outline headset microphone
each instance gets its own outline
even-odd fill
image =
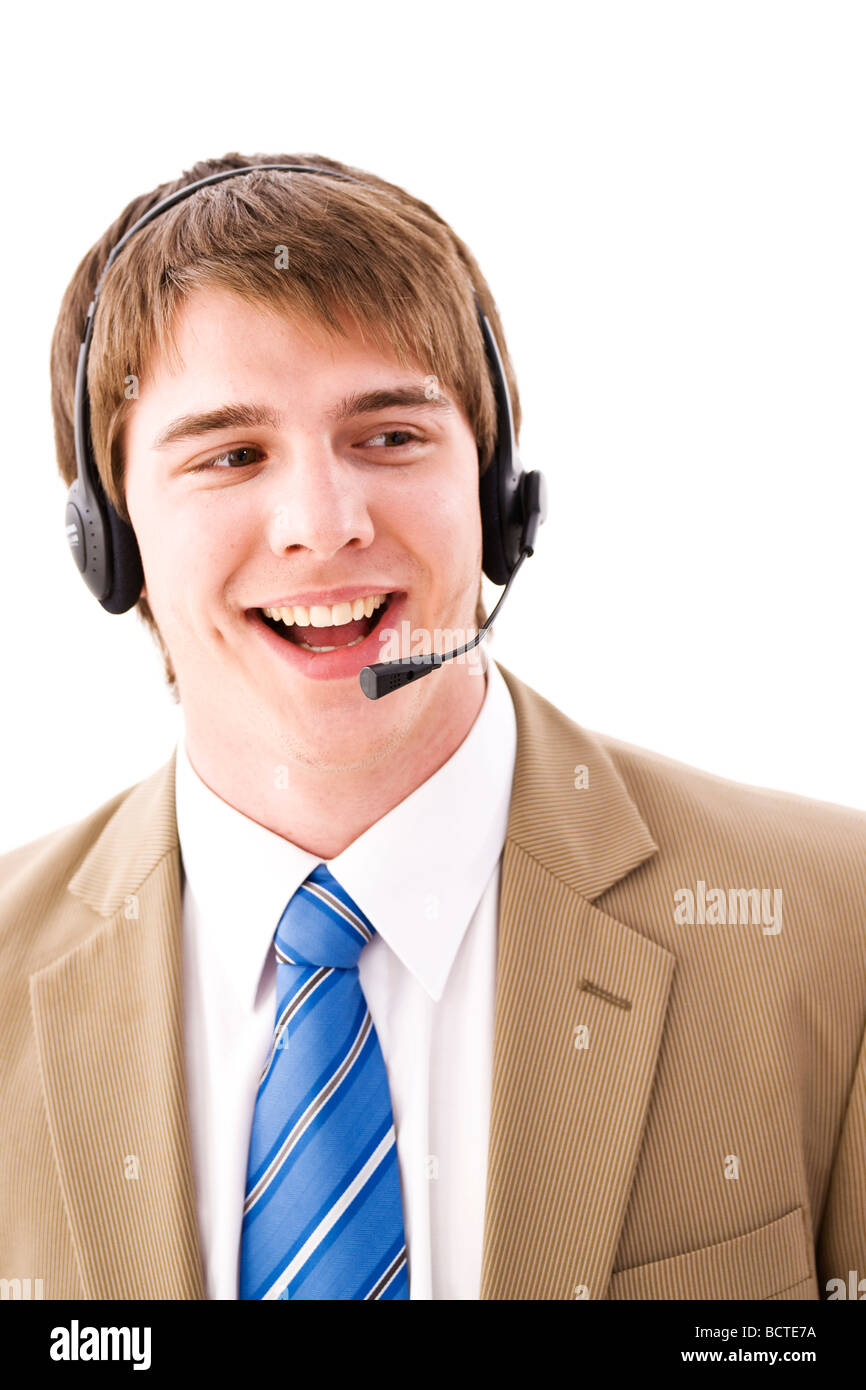
[[[87,366],[97,304],[104,277],[127,241],[140,229],[202,187],[262,169],[302,173],[361,183],[366,182],[344,172],[308,165],[269,163],[230,168],[188,184],[151,207],[126,231],[112,249],[97,280],[89,307],[77,365],[73,417],[77,477],[68,491],[65,521],[68,546],[85,583],[107,612],[121,614],[137,604],[144,581],[141,556],[133,528],[123,520],[107,498],[92,451]],[[525,557],[533,554],[537,530],[547,514],[546,482],[541,472],[524,472],[517,455],[510,398],[503,364],[490,324],[473,289],[475,305],[496,398],[497,434],[494,455],[478,481],[483,538],[482,569],[494,584],[506,586],[490,616],[471,642],[447,654],[431,653],[364,667],[358,676],[366,697],[376,700],[471,649],[482,640],[498,612]]]

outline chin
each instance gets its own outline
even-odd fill
[[[284,705],[272,712],[271,733],[276,738],[281,756],[291,762],[312,768],[348,771],[373,766],[399,746],[415,722],[417,703],[416,699],[400,700],[400,695],[409,695],[409,691],[398,692],[378,701],[370,701],[357,685],[357,691],[320,690],[315,697],[301,700],[289,711]]]

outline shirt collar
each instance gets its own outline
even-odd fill
[[[324,861],[240,813],[203,783],[188,759],[183,731],[178,742],[176,768],[176,816],[187,891],[191,893],[227,977],[233,981],[241,999],[252,1008],[276,927],[289,899],[317,864],[323,862],[374,924],[379,934],[434,1001],[441,997],[456,954],[501,853],[506,833],[517,741],[516,719],[509,691],[495,661],[486,660],[486,690],[481,709],[463,742],[436,772],[330,861]]]

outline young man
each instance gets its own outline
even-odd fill
[[[111,248],[145,210],[196,179],[258,162],[302,163],[351,178],[260,170],[200,189],[132,235],[102,284],[88,366],[91,436],[105,495],[135,533],[144,575],[137,609],[157,636],[186,731],[165,767],[86,817],[0,859],[0,1087],[0,1276],[41,1280],[47,1298],[825,1298],[866,1278],[866,817],[853,811],[734,784],[584,730],[496,662],[454,661],[377,701],[358,684],[386,633],[424,633],[428,652],[482,621],[480,480],[496,444],[497,408],[472,292],[495,330],[518,430],[519,398],[490,292],[469,250],[427,205],[370,174],[320,157],[231,155],[134,201],[81,263],[63,302],[52,351],[53,400],[61,475],[75,478],[72,414],[76,363],[88,307]]]

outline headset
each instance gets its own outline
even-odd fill
[[[134,531],[118,514],[105,493],[93,455],[87,376],[87,366],[98,299],[106,274],[127,242],[156,218],[203,187],[258,170],[274,170],[337,178],[373,186],[348,174],[315,166],[266,162],[225,170],[188,184],[154,205],[127,230],[111,251],[98,278],[89,307],[77,363],[73,418],[77,477],[68,490],[65,521],[69,548],[86,585],[107,612],[120,615],[137,604],[144,581],[141,557]],[[483,537],[482,568],[493,584],[506,586],[489,618],[472,641],[452,652],[424,654],[364,667],[358,678],[367,698],[377,699],[465,652],[482,640],[503,602],[523,559],[533,554],[537,530],[547,515],[547,488],[541,472],[524,472],[517,453],[511,402],[501,356],[489,321],[472,289],[496,399],[497,437],[493,458],[478,482]]]

